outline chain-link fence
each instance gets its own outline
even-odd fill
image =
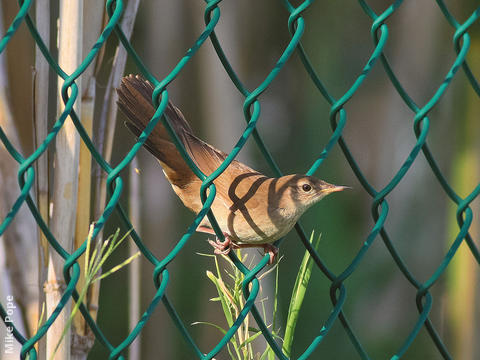
[[[152,253],[134,229],[131,235],[142,254],[155,268],[153,275],[156,292],[143,316],[131,333],[119,343],[113,345],[84,305],[80,306],[80,311],[98,342],[110,352],[110,358],[123,358],[125,351],[140,333],[161,302],[197,358],[212,359],[228,343],[248,314],[252,314],[264,337],[278,358],[287,359],[281,346],[273,336],[255,303],[259,292],[258,274],[267,266],[268,255],[250,270],[232,252],[229,257],[245,276],[243,287],[245,306],[232,326],[214,348],[206,352],[201,350],[175,309],[174,304],[165,293],[170,281],[169,265],[186,245],[202,219],[207,215],[221,238],[222,234],[209,210],[215,196],[214,181],[236,157],[249,138],[253,138],[275,176],[281,176],[282,172],[272,157],[256,128],[260,113],[260,97],[286,65],[290,57],[298,56],[316,89],[330,106],[331,137],[306,173],[310,175],[315,174],[334,146],[338,145],[362,186],[372,199],[371,208],[374,224],[360,249],[348,266],[338,273],[332,272],[313,248],[300,224],[295,225],[295,230],[317,266],[330,282],[331,311],[329,316],[322,320],[312,342],[298,358],[307,359],[327,336],[335,323],[340,323],[361,359],[371,358],[357,335],[359,330],[352,327],[343,309],[347,296],[345,282],[360,265],[374,242],[382,241],[401,273],[416,290],[417,321],[400,346],[392,351],[392,359],[402,358],[422,328],[427,331],[442,358],[448,359],[452,357],[430,318],[433,298],[430,290],[442,276],[462,243],[466,243],[476,262],[480,263],[479,249],[469,232],[475,215],[469,206],[480,194],[480,183],[464,197],[459,195],[437,164],[435,155],[426,143],[431,125],[429,113],[438,104],[455,76],[465,76],[479,100],[480,86],[466,59],[471,45],[470,28],[479,22],[480,11],[479,7],[462,23],[455,19],[442,0],[436,2],[444,17],[454,30],[453,45],[456,56],[440,85],[425,104],[417,104],[407,92],[392,68],[384,52],[389,36],[388,21],[402,5],[403,1],[397,0],[381,13],[375,13],[366,1],[359,0],[360,7],[371,20],[372,52],[363,69],[350,88],[340,97],[334,98],[322,82],[301,41],[305,30],[304,16],[314,1],[304,1],[294,6],[287,0],[284,4],[289,13],[288,26],[291,37],[277,61],[263,81],[254,89],[247,89],[231,65],[214,31],[221,17],[219,0],[207,1],[204,14],[205,26],[203,32],[165,78],[158,81],[144,64],[123,32],[119,24],[125,6],[122,0],[108,0],[106,6],[109,18],[100,37],[75,72],[67,73],[62,69],[41,38],[29,13],[33,1],[21,1],[18,13],[0,43],[0,53],[4,52],[20,26],[25,24],[49,65],[64,82],[61,90],[65,108],[44,140],[28,158],[17,151],[0,126],[0,138],[4,147],[19,165],[18,178],[21,193],[0,225],[0,236],[7,229],[22,206],[27,206],[50,245],[64,260],[63,272],[66,286],[55,310],[33,336],[28,338],[11,322],[14,340],[22,344],[22,357],[37,358],[35,346],[47,333],[61,311],[70,300],[80,298],[76,288],[80,275],[78,260],[87,250],[87,241],[72,253],[63,248],[52,233],[38,209],[33,194],[36,162],[53,142],[66,122],[71,121],[96,162],[107,176],[108,202],[95,224],[93,235],[95,239],[113,212],[117,211],[126,229],[133,228],[126,211],[118,203],[124,187],[121,173],[133,159],[155,126],[161,121],[173,135],[173,130],[163,117],[169,97],[168,85],[172,83],[201,47],[209,40],[229,77],[244,99],[243,112],[247,127],[221,166],[208,176],[200,172],[176,138],[175,144],[191,168],[203,182],[201,190],[204,206],[170,253],[162,259]],[[155,86],[153,101],[156,111],[150,123],[126,156],[114,167],[103,158],[74,110],[75,103],[79,95],[76,81],[96,58],[107,39],[116,35],[142,75]],[[423,155],[445,194],[455,205],[458,231],[442,261],[428,279],[420,280],[407,266],[384,226],[390,210],[386,198],[402,181],[417,159]],[[398,94],[411,111],[412,129],[416,140],[400,168],[385,186],[378,188],[370,183],[350,150],[349,144],[342,135],[347,122],[346,104],[362,89],[362,84],[375,67],[380,69],[387,75]],[[6,305],[0,307],[4,323],[8,315]]]

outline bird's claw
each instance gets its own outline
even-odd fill
[[[220,241],[217,237],[214,242],[214,240],[208,240],[209,244],[214,248],[214,254],[221,255],[228,255],[232,249],[244,248],[251,247],[263,247],[265,254],[269,254],[269,259],[268,264],[271,265],[275,262],[276,257],[278,253],[278,248],[271,244],[254,245],[250,244],[236,244],[230,239],[229,235],[224,233],[225,241]]]
[[[269,259],[268,264],[271,265],[273,264],[278,253],[278,248],[271,244],[264,244],[263,246],[265,254],[267,254],[269,255]]]
[[[220,255],[228,255],[232,248],[235,248],[235,244],[230,240],[229,236],[224,234],[225,238],[223,242],[218,239],[217,237],[215,241],[211,240],[208,240],[209,244],[214,248],[214,253]]]

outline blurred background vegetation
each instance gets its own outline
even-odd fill
[[[347,296],[344,311],[368,354],[375,359],[389,358],[402,345],[418,318],[415,300],[416,290],[399,271],[381,239],[377,238],[358,268],[345,282]],[[269,88],[260,98],[261,108],[258,130],[284,173],[304,173],[321,152],[332,133],[329,122],[329,106],[313,85],[295,53]],[[458,231],[454,206],[434,176],[424,157],[420,154],[405,178],[387,198],[390,208],[386,226],[392,240],[412,273],[421,281],[428,279],[439,265]],[[343,136],[369,181],[378,189],[382,189],[398,170],[416,141],[413,130],[413,114],[398,95],[378,62],[360,89],[346,105],[348,120]],[[422,107],[441,84],[456,56],[452,46],[454,31],[434,1],[407,1],[388,19],[389,37],[385,51],[394,71],[414,101]],[[371,21],[356,1],[315,2],[304,14],[306,27],[302,41],[321,79],[334,97],[341,98],[361,72],[374,47],[370,35]],[[229,153],[245,126],[242,110],[243,98],[227,76],[208,40],[168,89],[175,104],[180,108],[200,138]],[[338,275],[349,265],[374,225],[371,214],[372,200],[355,177],[337,145],[315,175],[329,182],[350,186],[353,190],[328,197],[301,218],[305,230],[322,234],[319,253],[328,267]],[[220,6],[222,16],[215,31],[231,63],[248,89],[255,89],[273,67],[290,39],[287,26],[288,13],[280,1],[225,1]],[[428,143],[441,169],[461,197],[468,195],[478,183],[480,176],[480,101],[460,70],[446,93],[430,114],[431,124]],[[476,359],[480,351],[480,326],[479,267],[463,243],[448,270],[431,290],[434,300],[431,319],[455,359]],[[132,39],[133,45],[156,78],[161,79],[168,74],[204,29],[204,2],[187,0],[141,2]],[[216,292],[204,273],[214,267],[213,260],[196,254],[212,252],[204,234],[196,234],[169,267],[171,277],[167,294],[202,350],[208,352],[222,337],[215,329],[189,325],[197,321],[208,321],[224,326],[220,304],[209,302]],[[194,217],[173,194],[158,163],[143,149],[138,153],[140,190],[140,235],[156,257],[162,258],[171,250]],[[26,28],[22,26],[7,49],[10,99],[21,142],[27,154],[32,152],[31,130],[32,104],[30,93],[35,46]],[[142,359],[193,359],[193,354],[160,304],[140,336]],[[315,266],[297,328],[293,356],[301,354],[319,332],[332,307],[329,296],[330,281]],[[123,270],[102,282],[98,323],[113,344],[121,342],[128,334],[127,271]],[[280,247],[279,324],[284,322],[293,285],[305,249],[292,231]],[[352,359],[359,357],[338,320],[311,358]],[[409,359],[434,359],[440,356],[427,332],[422,329],[405,356]],[[152,277],[153,266],[141,257],[141,310],[146,309],[155,292]],[[112,163],[117,164],[131,148],[135,140],[120,121],[116,131]],[[470,27],[471,47],[467,59],[475,75],[480,76],[480,23]],[[258,170],[272,174],[251,138],[238,158]],[[103,93],[117,41],[112,35],[107,44],[104,63],[97,76],[97,92]],[[473,0],[452,0],[445,2],[459,22],[463,22],[479,4]],[[479,245],[479,198],[472,205],[474,220],[470,233]],[[18,9],[14,2],[4,2],[4,19],[8,24]],[[95,346],[88,359],[105,359],[108,353],[100,346]],[[378,14],[384,10],[390,2],[377,0],[368,2]],[[115,214],[107,223],[106,236],[120,225]],[[116,264],[128,256],[124,247],[109,263]],[[271,276],[262,283],[271,301]],[[126,73],[139,73],[133,63],[128,61]],[[128,207],[128,194],[125,190],[121,203]],[[52,4],[52,22],[58,9]],[[226,352],[221,352],[216,359],[226,359]],[[260,260],[260,253],[254,250],[251,254]],[[1,147],[0,156],[7,155]]]

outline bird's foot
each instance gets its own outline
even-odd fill
[[[278,248],[271,244],[264,244],[263,246],[265,254],[269,253],[268,254],[270,258],[269,257],[269,261],[268,264],[271,265],[275,262],[275,259],[278,253]]]
[[[271,265],[275,262],[275,259],[278,253],[278,248],[271,244],[267,243],[268,244],[233,244],[234,248],[247,248],[262,247],[264,250],[265,254],[268,254],[270,258],[268,264]]]
[[[208,240],[209,244],[214,248],[214,253],[220,255],[228,255],[232,248],[236,248],[236,245],[233,243],[228,235],[224,233],[225,241],[220,241],[217,237],[215,241],[211,240]]]
[[[214,253],[220,255],[228,255],[232,249],[246,248],[259,247],[263,247],[265,254],[269,254],[269,260],[268,264],[271,265],[275,262],[276,257],[278,253],[278,248],[271,244],[263,244],[259,245],[255,244],[237,244],[232,241],[229,234],[223,233],[225,240],[221,242],[217,237],[215,241],[209,239],[208,241],[210,245],[214,248]],[[198,226],[196,231],[211,234],[215,234],[214,230],[208,227],[202,226]]]
[[[223,233],[225,239],[222,243],[217,237],[215,241],[209,239],[208,241],[210,245],[214,248],[214,253],[220,255],[228,255],[231,250],[239,247],[231,241],[229,234],[223,232]],[[209,227],[203,226],[198,226],[196,231],[205,233],[215,235],[215,231]]]

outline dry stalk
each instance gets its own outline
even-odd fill
[[[79,136],[71,119],[67,118],[56,138],[56,150],[54,162],[53,212],[51,222],[51,229],[53,234],[64,249],[71,252],[73,248],[77,203],[79,152]],[[59,65],[66,73],[71,74],[79,65],[82,59],[83,9],[83,0],[60,1],[60,18],[58,31],[59,47]],[[49,256],[48,279],[46,290],[47,315],[50,316],[61,298],[65,285],[62,270],[65,261],[55,252],[51,252]],[[65,307],[47,333],[47,359],[53,355],[58,340],[67,324],[71,308],[71,301]],[[70,332],[68,332],[53,359],[60,360],[70,359]],[[79,89],[79,94],[73,107],[77,115],[81,116],[81,89],[80,78],[76,82]],[[63,84],[63,79],[59,79],[59,89],[58,116],[63,111],[64,107],[60,91]]]
[[[82,141],[80,144],[78,190],[78,197],[75,232],[75,249],[79,248],[87,238],[91,221],[91,198],[92,180],[91,176],[92,170],[92,158],[90,152]],[[83,9],[83,25],[84,31],[82,45],[82,53],[84,57],[87,54],[101,33],[104,17],[104,4],[94,0],[84,0]],[[98,54],[94,65],[89,66],[82,75],[83,89],[82,93],[81,114],[81,122],[87,134],[92,138],[96,83],[95,74],[101,63],[101,56]],[[73,321],[72,342],[72,359],[85,359],[94,343],[93,335],[89,329],[83,317],[80,313],[76,313]],[[85,285],[84,270],[84,255],[77,260],[80,267],[80,277],[77,286],[77,291],[81,291]]]
[[[79,248],[87,238],[89,230],[90,220],[91,186],[91,165],[92,157],[86,145],[82,141],[80,145],[78,192],[77,211],[75,233],[75,249]],[[88,135],[91,136],[93,127],[94,104],[95,98],[95,78],[91,77],[82,98],[81,122]],[[74,318],[73,337],[87,337],[88,333],[88,327],[81,313],[77,313]],[[72,344],[72,359],[79,358],[85,358],[90,349],[85,346],[81,346],[78,350],[74,348],[75,344],[91,343],[93,347],[93,341],[75,339]],[[84,254],[78,260],[80,267],[80,278],[77,285],[77,290],[81,291],[85,285],[84,270]]]
[[[119,86],[124,70],[127,58],[127,52],[120,43],[116,51],[112,68],[106,88],[101,115],[99,122],[99,130],[95,137],[98,150],[108,162],[110,161],[112,152],[116,123],[117,113],[117,94],[114,90]],[[97,200],[95,207],[95,218],[99,218],[103,210],[105,204],[107,187],[106,186],[107,174],[102,171],[97,165],[97,170],[95,176]],[[134,22],[138,8],[139,0],[130,0],[127,5],[121,23],[121,27],[127,39],[130,39],[133,30]]]
[[[112,68],[106,87],[101,115],[99,122],[98,131],[95,135],[96,145],[99,152],[107,162],[111,161],[111,157],[116,124],[116,106],[117,94],[113,90],[119,86],[125,67],[127,56],[125,49],[119,44],[116,51]],[[107,188],[106,184],[107,174],[102,171],[97,164],[94,176],[95,191],[94,218],[98,219],[103,211],[105,205]],[[139,0],[132,0],[127,3],[120,25],[127,39],[130,39],[133,29],[134,22],[138,8]],[[96,320],[100,286],[100,281],[93,284],[88,296],[89,307],[92,318]],[[100,232],[97,237],[101,239],[103,234]]]
[[[5,232],[0,236],[0,240],[3,244],[5,261],[0,269],[0,282],[7,287],[2,287],[0,291],[7,288],[11,293],[1,295],[12,296],[17,304],[16,323],[19,329],[27,329],[27,334],[34,330],[37,316],[38,289],[32,281],[37,275],[37,257],[30,249],[35,246],[36,232],[36,225],[26,206],[22,206]],[[4,220],[8,212],[20,193],[17,177],[18,164],[10,155],[2,145],[0,145],[0,200],[0,221]],[[17,150],[23,154],[8,97],[8,79],[5,56],[0,56],[0,126]],[[3,10],[0,6],[0,36],[3,36]]]
[[[34,126],[34,148],[36,149],[46,138],[48,131],[48,104],[50,95],[49,80],[49,65],[38,47],[36,47],[35,59],[34,82],[34,93],[33,97],[34,105],[33,128]],[[48,226],[49,222],[49,182],[48,159],[48,149],[35,163],[36,176],[35,181],[37,206],[40,214]],[[38,234],[38,279],[39,293],[38,310],[40,314],[45,302],[45,295],[43,287],[47,280],[48,262],[48,243],[44,234],[39,229]],[[36,21],[36,27],[46,46],[49,47],[50,25],[50,0],[38,0],[36,3],[36,9],[35,13]],[[38,343],[38,355],[40,360],[45,358],[46,352],[46,340],[44,336]]]
[[[129,293],[130,297],[129,306],[129,332],[131,332],[139,321],[140,311],[140,303],[141,283],[140,278],[141,276],[140,261],[135,261],[130,264],[129,269]],[[140,197],[140,184],[138,170],[138,161],[136,157],[131,162],[129,170],[130,174],[129,193],[129,213],[131,222],[137,232],[140,232],[140,205],[139,201]],[[140,345],[140,340],[138,336],[133,343],[129,347],[129,354],[128,358],[131,360],[141,360]],[[130,240],[129,245],[129,256],[133,256],[138,250],[134,242]]]

